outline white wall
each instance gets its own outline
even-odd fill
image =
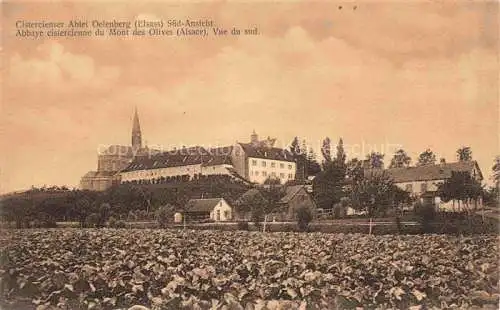
[[[192,177],[196,174],[210,175],[219,174],[229,174],[226,167],[232,167],[229,165],[219,165],[204,167],[202,167],[200,163],[196,165],[191,165],[174,167],[160,168],[156,169],[138,170],[123,172],[120,173],[121,177],[121,182],[131,181],[138,180],[150,180],[159,178],[164,177],[168,177],[182,175],[189,175]]]
[[[219,203],[213,209],[210,214],[210,218],[215,221],[229,221],[232,219],[233,213],[231,206],[223,199],[221,199]]]
[[[266,179],[270,177],[275,178],[279,178],[282,184],[289,180],[294,180],[296,171],[296,163],[294,162],[283,161],[249,157],[247,161],[249,172],[249,181],[262,184]]]
[[[402,189],[407,191],[407,186],[410,185],[412,189],[409,192],[417,195],[422,194],[421,188],[422,184],[426,184],[427,186],[427,191],[436,191],[438,188],[438,184],[444,182],[444,180],[434,180],[432,181],[416,181],[408,182],[396,183],[397,186]]]

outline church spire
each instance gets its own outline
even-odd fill
[[[142,138],[139,120],[137,109],[137,107],[135,107],[135,111],[134,115],[132,133],[132,148],[136,150],[141,149],[142,147]]]

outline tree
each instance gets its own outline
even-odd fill
[[[313,218],[313,213],[312,215],[311,210],[303,206],[300,206],[296,211],[297,219],[297,223],[300,231],[306,231],[309,225]]]
[[[398,168],[409,167],[411,162],[411,159],[403,149],[398,149],[395,153],[393,157],[389,166],[389,168]]]
[[[96,198],[96,194],[90,191],[75,191],[74,196],[74,202],[73,206],[70,211],[70,217],[77,219],[80,224],[80,227],[85,227],[87,218],[91,213],[95,212],[94,207],[95,206],[94,202]]]
[[[372,152],[366,156],[366,158],[369,164],[369,167],[372,169],[382,169],[384,166],[383,157],[384,159],[384,154],[382,154],[378,152]]]
[[[356,182],[362,179],[364,174],[363,164],[364,163],[356,158],[353,158],[347,162],[346,169],[346,174],[349,180]]]
[[[306,153],[308,148],[305,148],[305,140],[303,140],[303,144],[301,148],[298,137],[294,137],[294,138],[290,146],[290,151],[295,159],[296,165],[296,180],[301,183],[303,183],[306,177],[307,171],[307,157]]]
[[[431,165],[435,164],[436,160],[436,155],[429,149],[427,149],[419,155],[418,161],[416,165],[419,166]]]
[[[500,155],[497,155],[495,159],[494,165],[492,166],[493,178],[497,186],[497,188],[500,182]]]
[[[322,145],[322,147],[321,152],[323,156],[323,167],[324,167],[329,164],[332,160],[331,153],[331,141],[329,137],[327,137],[323,140]]]
[[[314,176],[320,172],[321,171],[321,167],[317,161],[316,158],[316,154],[315,154],[313,149],[309,147],[309,151],[307,157],[307,175],[310,176]]]
[[[343,141],[341,137],[337,145],[337,150],[335,160],[338,166],[345,166],[346,162],[346,156],[343,145]]]
[[[161,206],[156,210],[155,215],[155,217],[160,228],[165,228],[173,217],[174,213],[174,208],[172,205],[168,204],[167,205]]]
[[[299,143],[299,139],[296,135],[292,141],[290,145],[290,151],[293,155],[297,155],[301,153],[301,149]]]
[[[457,153],[457,159],[460,161],[471,161],[472,159],[472,153],[471,148],[467,146],[462,146],[464,147],[459,148],[456,153]]]
[[[267,219],[270,214],[274,212],[280,208],[280,202],[281,198],[283,198],[285,194],[284,187],[277,185],[272,185],[263,189],[261,192],[266,202],[263,206],[262,213],[264,217],[264,225],[263,230],[265,233]]]
[[[355,183],[352,189],[351,195],[351,199],[353,203],[353,207],[358,210],[366,212],[370,219],[370,235],[372,231],[372,218],[380,215],[384,215],[388,209],[394,202],[394,195],[396,188],[392,179],[383,171],[379,173],[372,172],[361,180]]]
[[[279,178],[275,177],[274,177],[268,176],[270,177],[267,177],[264,181],[263,185],[279,185],[281,184],[281,180]]]
[[[480,183],[473,178],[471,176],[469,172],[459,171],[452,171],[451,177],[441,184],[439,184],[438,189],[439,195],[442,200],[446,202],[452,200],[454,205],[456,200],[458,203],[459,210],[465,208],[468,212],[471,209],[469,204],[472,199],[474,202],[474,209],[478,208],[477,207],[477,199],[483,194],[483,189]]]
[[[339,166],[336,162],[332,162],[324,163],[324,170],[317,174],[313,181],[313,190],[316,202],[317,202],[319,207],[325,209],[329,209],[333,208],[334,204],[340,201],[340,200],[344,195],[343,187],[345,183],[346,170],[344,166]]]

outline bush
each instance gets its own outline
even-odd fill
[[[57,226],[56,221],[52,218],[45,218],[43,219],[35,219],[32,224],[32,227],[37,228],[56,228]]]
[[[116,227],[114,228],[126,228],[126,222],[122,220],[118,220],[116,223]]]
[[[157,210],[155,214],[156,220],[161,229],[162,228],[168,227],[167,226],[171,217],[171,207],[167,205],[168,206],[160,206],[158,210]]]
[[[110,228],[125,228],[126,226],[126,225],[125,221],[121,220],[117,220],[115,217],[111,216],[108,220],[107,226]]]
[[[241,221],[237,223],[238,230],[243,230],[248,231],[249,229],[249,223],[245,221]]]
[[[308,208],[305,207],[301,207],[297,209],[297,215],[298,227],[300,231],[305,231],[308,229],[309,223],[313,220],[313,216],[311,212]]]
[[[414,208],[415,212],[418,217],[418,220],[422,226],[422,232],[425,233],[430,233],[432,228],[431,227],[430,223],[434,220],[436,216],[436,212],[435,207],[431,204],[423,204],[419,201],[415,203]]]
[[[96,213],[92,213],[86,217],[85,222],[86,227],[96,227],[98,224],[100,219],[100,215]]]
[[[262,226],[262,222],[264,218],[263,211],[259,208],[257,208],[253,210],[251,217],[252,221],[257,229],[260,230]]]
[[[108,219],[107,226],[111,228],[115,228],[116,227],[117,219],[114,217],[112,216]]]

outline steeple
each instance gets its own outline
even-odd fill
[[[137,109],[137,107],[135,107],[135,111],[134,115],[132,133],[132,147],[135,151],[142,148],[142,138],[139,120]]]

